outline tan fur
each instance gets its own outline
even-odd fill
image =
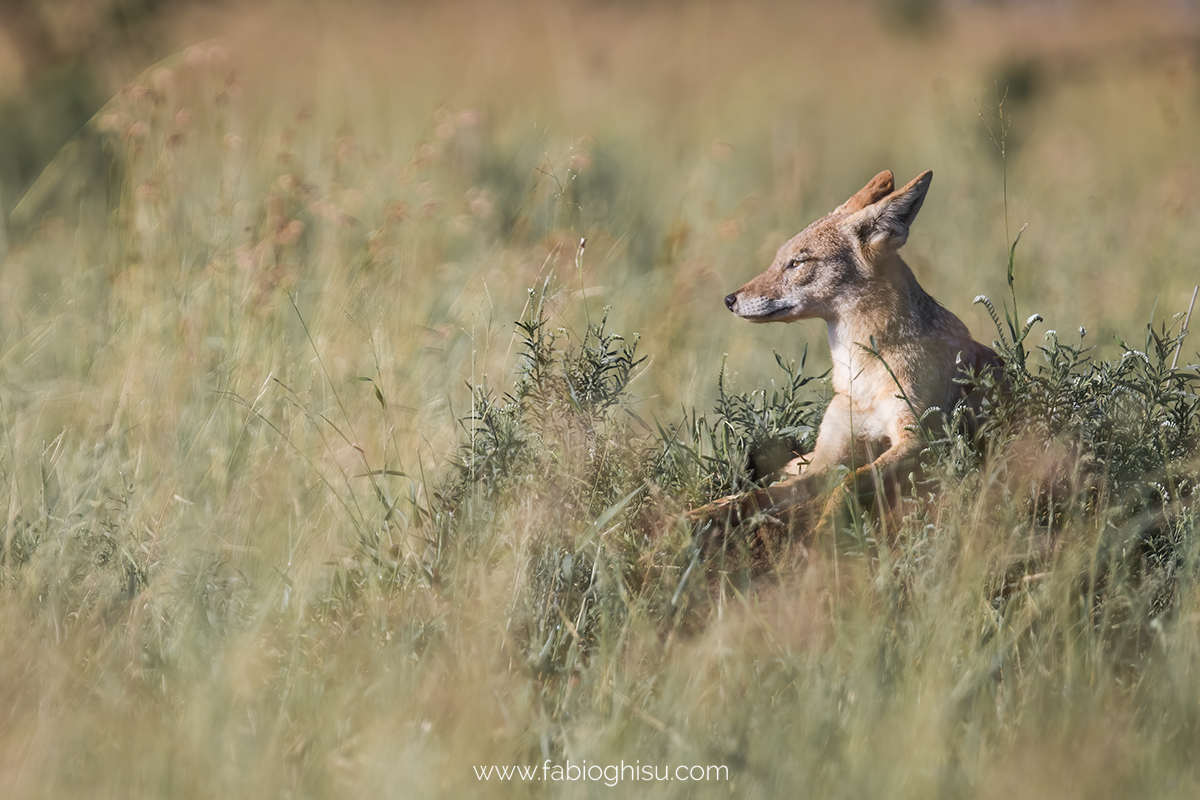
[[[789,466],[792,478],[741,498],[726,498],[700,514],[714,519],[723,513],[732,523],[755,512],[770,513],[814,499],[825,487],[820,482],[840,466],[848,466],[854,473],[822,506],[821,525],[846,502],[846,491],[869,492],[910,465],[923,446],[917,420],[932,406],[948,411],[966,395],[958,379],[967,371],[979,374],[1000,364],[993,350],[973,340],[965,325],[924,291],[899,253],[928,190],[933,173],[926,171],[897,191],[890,171],[882,172],[830,214],[814,222],[781,247],[769,269],[724,299],[730,311],[751,322],[787,322],[816,318],[826,322],[831,351],[833,396],[820,428],[814,452]]]

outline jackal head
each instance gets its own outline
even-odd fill
[[[724,299],[727,307],[737,315],[752,322],[787,322],[809,318],[837,319],[855,307],[874,281],[887,279],[886,273],[898,259],[896,252],[906,242],[909,228],[920,209],[933,176],[930,170],[922,173],[901,189],[894,190],[893,173],[884,170],[834,211],[808,226],[780,248],[770,268]]]

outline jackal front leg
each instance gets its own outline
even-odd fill
[[[774,485],[746,493],[726,496],[690,512],[685,516],[692,523],[715,522],[731,528],[760,515],[774,515],[819,496],[824,482],[818,480],[819,476],[806,474],[789,478]]]
[[[902,437],[871,463],[859,468],[839,482],[828,497],[816,526],[818,530],[827,530],[846,509],[851,499],[862,501],[872,498],[877,512],[882,517],[898,504],[901,493],[912,485],[911,476],[918,466],[918,460],[922,447],[921,440],[914,434]]]
[[[805,543],[825,505],[823,476],[806,475],[786,480],[772,486],[744,494],[725,497],[690,512],[685,517],[706,560],[720,551],[737,559],[744,557],[752,568],[761,568],[775,562],[788,548],[791,542]],[[732,539],[729,534],[748,522],[743,536]]]

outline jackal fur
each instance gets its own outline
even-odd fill
[[[964,323],[925,292],[899,253],[930,186],[932,173],[927,170],[897,191],[891,171],[883,171],[828,215],[812,223],[779,249],[770,268],[725,298],[725,305],[737,316],[755,323],[786,322],[816,318],[826,322],[832,360],[831,382],[834,394],[824,416],[813,452],[789,464],[782,482],[746,495],[724,498],[692,513],[691,518],[730,526],[756,515],[793,515],[809,526],[823,527],[846,505],[848,493],[871,494],[876,488],[895,483],[903,470],[911,469],[923,446],[918,424],[928,409],[936,407],[948,412],[971,392],[964,379],[998,369],[1001,363],[994,350],[974,340]],[[823,500],[832,477],[842,465],[851,471]]]

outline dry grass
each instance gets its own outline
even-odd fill
[[[815,548],[805,565],[680,614],[670,609],[686,537],[647,542],[620,499],[644,481],[656,423],[712,408],[724,354],[732,384],[744,389],[780,379],[772,350],[794,359],[811,342],[810,374],[828,357],[819,326],[741,326],[720,307],[722,296],[759,271],[779,242],[885,167],[903,177],[931,167],[937,178],[906,253],[923,284],[986,340],[994,327],[973,296],[1005,297],[1006,237],[1029,221],[1017,255],[1017,303],[1065,332],[1084,324],[1100,358],[1119,358],[1112,334],[1142,344],[1144,323],[1187,307],[1200,240],[1199,67],[1182,34],[1195,24],[1169,6],[945,8],[928,27],[910,30],[870,5],[462,4],[391,9],[368,4],[198,8],[176,22],[179,42],[219,36],[151,69],[118,94],[82,138],[116,157],[111,187],[78,189],[89,149],[64,154],[14,217],[0,280],[0,505],[5,511],[0,567],[0,786],[5,797],[291,796],[773,796],[788,788],[810,796],[1193,796],[1198,785],[1200,619],[1191,536],[1176,544],[1181,572],[1167,613],[1132,583],[1092,609],[1076,578],[1105,555],[1099,534],[1121,511],[1076,510],[1054,573],[995,605],[987,588],[998,560],[1025,543],[1037,514],[1004,491],[1005,461],[959,476],[964,489],[913,513],[893,550],[859,540]],[[610,305],[609,329],[641,336],[629,410],[589,427],[556,405],[507,491],[451,493],[478,386],[508,390],[523,347],[512,326],[547,280],[549,328],[576,345]],[[728,765],[729,783],[480,783],[473,766],[544,763]],[[1028,88],[1009,95],[1008,209],[1002,203],[1000,164],[977,113],[996,109],[993,79]],[[1188,484],[1195,460],[1170,457],[1177,483],[1156,474],[1139,484]]]

